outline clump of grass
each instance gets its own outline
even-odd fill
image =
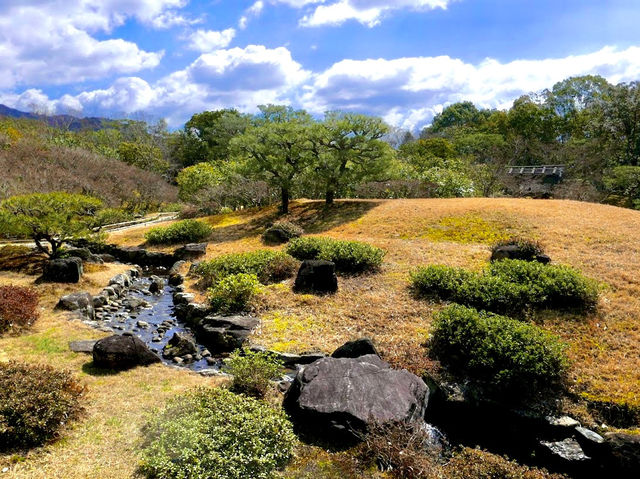
[[[566,346],[555,336],[534,325],[489,313],[458,305],[451,305],[439,313],[436,317],[429,343],[430,354],[455,374],[469,377],[482,383],[488,391],[499,392],[507,392],[516,394],[529,393],[557,384],[564,376],[568,368],[568,360],[565,354]]]
[[[412,289],[421,296],[430,296],[498,313],[521,314],[532,308],[537,309],[547,308],[589,310],[595,308],[598,300],[598,287],[596,283],[570,267],[558,265],[544,265],[539,263],[519,260],[504,260],[491,264],[487,270],[478,273],[463,269],[437,265],[422,267],[411,273]]]
[[[208,224],[192,219],[185,219],[177,222],[165,227],[159,227],[153,228],[145,233],[145,238],[148,244],[166,244],[189,243],[203,240],[209,237],[213,230]]]
[[[473,214],[460,216],[450,216],[440,219],[436,225],[429,228],[423,233],[423,237],[427,238],[433,241],[445,241],[461,243],[473,243],[492,244],[503,241],[506,241],[510,236],[503,225],[494,221],[489,221]]]
[[[31,365],[14,362],[0,365],[0,450],[38,446],[56,437],[61,427],[80,413],[80,397],[85,390],[69,372],[42,365]]]
[[[194,270],[194,274],[201,277],[203,286],[213,286],[227,276],[241,273],[254,274],[262,284],[274,283],[290,277],[294,274],[298,266],[294,258],[284,252],[268,250],[260,250],[250,252],[225,254],[211,260],[199,263]]]
[[[273,478],[276,470],[283,468],[290,461],[295,440],[291,425],[284,412],[256,399],[232,393],[224,389],[197,388],[171,401],[159,414],[155,414],[144,430],[146,439],[141,455],[141,470],[148,478],[181,479],[216,478],[223,479],[253,478],[260,479]]]
[[[282,364],[272,353],[266,352],[256,352],[248,350],[241,351],[236,349],[226,361],[226,371],[230,373],[233,377],[231,387],[232,391],[245,394],[251,396],[261,398],[265,396],[270,387],[272,380],[277,379],[282,375],[284,370]]]
[[[375,270],[379,268],[385,255],[384,250],[363,242],[339,240],[323,237],[305,237],[291,240],[287,246],[286,251],[291,255],[299,260],[316,259],[321,259],[334,262],[338,271],[345,273],[357,273]]]
[[[226,314],[242,312],[247,310],[251,301],[260,290],[260,282],[255,274],[245,273],[239,273],[226,276],[222,279],[213,287],[208,290],[208,299],[211,306],[214,311]]]
[[[38,293],[32,288],[9,285],[0,286],[0,334],[9,330],[17,330],[31,326],[39,316],[38,309]]]

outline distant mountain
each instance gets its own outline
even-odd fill
[[[40,120],[44,121],[51,126],[56,127],[63,127],[72,131],[76,131],[85,129],[98,130],[105,128],[112,120],[106,118],[96,117],[91,117],[79,118],[69,115],[44,115],[25,112],[0,104],[0,117],[22,118]]]

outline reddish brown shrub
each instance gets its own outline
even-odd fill
[[[36,291],[30,288],[8,285],[6,286],[0,286],[0,333],[4,332],[10,329],[17,329],[30,326],[38,317],[38,295]]]
[[[36,446],[55,438],[62,426],[81,412],[79,399],[85,390],[68,371],[59,370],[43,365],[31,365],[14,362],[0,365],[0,451]]]

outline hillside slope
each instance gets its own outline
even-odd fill
[[[54,147],[43,147],[23,141],[8,149],[0,151],[0,170],[2,174],[0,181],[0,200],[13,195],[37,192],[64,191],[89,194],[100,198],[112,206],[119,206],[123,201],[130,200],[136,191],[143,199],[158,202],[171,202],[177,199],[177,188],[167,183],[160,175],[78,148]]]
[[[572,376],[576,391],[591,399],[640,405],[640,278],[638,274],[640,267],[640,212],[604,205],[571,201],[546,200],[470,198],[466,199],[441,199],[341,201],[328,211],[321,202],[302,201],[292,204],[290,218],[302,224],[308,233],[369,242],[388,251],[381,274],[367,277],[341,278],[339,292],[329,300],[294,294],[279,285],[269,288],[265,298],[263,325],[255,340],[269,346],[292,351],[316,349],[331,351],[345,341],[363,335],[372,337],[391,360],[415,371],[425,366],[424,350],[420,345],[425,339],[434,312],[441,308],[441,304],[415,300],[408,291],[408,273],[417,266],[433,263],[481,269],[489,260],[489,244],[512,235],[521,235],[539,240],[556,263],[571,265],[604,285],[598,311],[584,318],[549,311],[540,315],[541,325],[557,333],[570,344],[569,353],[573,361]],[[213,216],[207,219],[215,228],[208,256],[263,247],[259,237],[265,225],[276,217],[275,208]],[[142,243],[144,228],[116,235],[112,239],[132,245]]]

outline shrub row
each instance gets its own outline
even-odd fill
[[[489,390],[514,392],[533,391],[543,387],[552,385],[562,378],[568,367],[568,361],[565,355],[565,345],[555,336],[532,324],[458,305],[451,305],[439,313],[436,317],[429,345],[430,353],[452,372],[462,374],[485,383]]]
[[[36,291],[31,288],[10,285],[0,286],[0,334],[10,329],[17,329],[30,326],[39,316],[38,309],[38,295]]]
[[[385,254],[384,250],[362,242],[338,240],[324,237],[304,237],[291,240],[288,244],[286,250],[290,255],[300,260],[315,259],[321,259],[334,262],[338,271],[346,273],[356,273],[375,270],[381,265]]]
[[[84,390],[68,371],[57,370],[48,366],[38,365],[33,366],[14,362],[0,365],[0,450],[4,450],[41,445],[55,436],[61,426],[80,413],[79,399]]]
[[[463,269],[437,265],[419,268],[411,274],[412,287],[416,293],[425,296],[431,296],[498,313],[506,313],[519,314],[530,308],[549,308],[590,310],[596,306],[598,299],[598,289],[597,284],[570,267],[557,265],[544,265],[539,263],[519,260],[504,260],[491,264],[485,272],[477,273]]]
[[[274,477],[276,470],[285,466],[292,456],[292,450],[295,440],[291,425],[283,411],[274,409],[262,401],[236,394],[223,389],[198,388],[170,402],[164,410],[154,416],[145,429],[146,440],[141,455],[141,469],[149,478],[188,479],[206,478],[235,479],[248,478],[265,479]]]
[[[210,286],[215,285],[224,278],[230,275],[242,273],[255,275],[262,284],[267,284],[283,280],[293,275],[298,265],[294,258],[283,252],[268,250],[259,250],[255,251],[222,255],[211,260],[199,263],[195,268],[194,273],[202,278],[203,286]]]
[[[208,224],[192,219],[185,219],[177,222],[165,227],[159,227],[153,228],[145,233],[145,238],[148,244],[167,244],[188,243],[200,241],[209,237],[213,230]]]

